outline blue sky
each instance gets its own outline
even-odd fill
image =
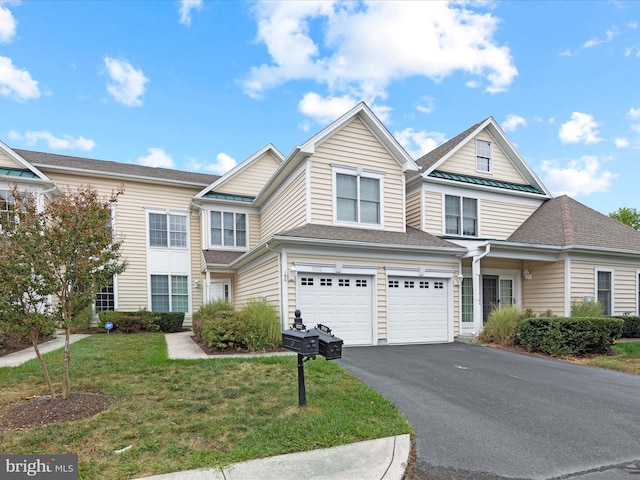
[[[270,142],[286,154],[359,101],[365,100],[414,159],[488,116],[494,116],[521,154],[555,196],[566,193],[606,215],[620,207],[640,208],[637,191],[640,145],[640,2],[595,1],[363,2],[118,1],[0,1],[0,139],[11,147],[218,174],[222,174]]]

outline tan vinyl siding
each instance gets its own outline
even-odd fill
[[[234,291],[234,305],[237,309],[253,299],[266,299],[266,302],[278,309],[280,299],[279,280],[278,257],[274,255],[263,262],[240,271],[237,274]]]
[[[622,315],[626,312],[630,312],[634,315],[638,313],[637,300],[637,276],[636,271],[640,265],[636,264],[627,265],[621,264],[613,264],[605,262],[591,262],[571,260],[571,298],[580,301],[586,296],[596,297],[596,270],[604,270],[612,272],[613,286],[612,284],[613,315]]]
[[[382,193],[384,204],[383,216],[384,222],[384,229],[388,231],[404,231],[405,224],[403,204],[404,192],[402,168],[370,131],[360,120],[356,118],[317,147],[312,157],[311,182],[311,222],[317,224],[332,225],[334,221],[333,204],[333,182],[332,165],[359,167],[380,171],[385,173],[383,181],[384,189]]]
[[[261,240],[260,233],[260,215],[250,214],[248,215],[249,225],[249,247],[253,248],[259,244]]]
[[[256,196],[276,170],[280,166],[280,162],[269,152],[268,152],[258,159],[254,160],[252,164],[248,166],[237,175],[221,185],[220,187],[215,189],[216,192],[221,193],[252,196]]]
[[[425,221],[424,230],[427,232],[437,236],[442,235],[444,231],[443,226],[443,195],[435,192],[425,192],[424,196],[425,208]]]
[[[463,146],[448,160],[438,167],[438,170],[467,175],[471,175],[520,184],[527,184],[528,182],[523,178],[504,153],[498,144],[485,130],[469,141]],[[484,140],[490,142],[492,151],[491,166],[491,173],[485,172],[477,171],[476,166],[476,139]]]
[[[263,240],[276,233],[284,232],[296,227],[303,226],[306,222],[306,195],[305,182],[306,176],[303,170],[283,191],[279,193],[278,197],[273,201],[262,211],[260,219],[260,226],[261,230],[260,237]]]
[[[6,154],[4,152],[0,151],[0,166],[4,167],[13,168],[17,168],[24,169],[25,167],[17,162]]]
[[[421,220],[421,192],[419,191],[407,197],[407,205],[406,210],[407,218],[406,222],[407,226],[418,229],[422,229],[423,227]]]
[[[100,178],[85,177],[49,172],[45,173],[63,189],[68,186],[73,189],[85,184],[92,184],[102,195],[106,195],[124,184],[125,193],[120,197],[116,206],[115,231],[122,243],[122,259],[129,261],[125,272],[118,276],[117,291],[119,310],[135,310],[149,307],[147,268],[147,240],[145,207],[166,208],[188,211],[191,198],[199,190],[165,185],[161,186],[152,184],[128,181],[124,182]],[[199,229],[200,217],[189,216],[191,257],[190,264],[195,276],[191,279],[202,279],[200,271],[200,260],[201,250]],[[201,302],[202,290],[197,291],[191,286],[193,308]]]
[[[536,207],[531,205],[524,205],[508,202],[501,202],[483,199],[479,201],[480,236],[485,238],[506,239],[536,210]]]
[[[523,309],[530,309],[537,314],[551,310],[555,315],[562,316],[565,314],[565,284],[564,275],[565,261],[558,261],[556,262],[523,262],[522,270],[527,269],[533,274],[532,280],[522,280],[522,305]]]

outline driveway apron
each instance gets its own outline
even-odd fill
[[[396,404],[409,419],[416,431],[417,462],[425,471],[447,469],[529,479],[577,478],[579,474],[627,463],[636,463],[640,458],[640,376],[617,372],[477,345],[455,343],[451,344],[363,347],[345,348],[339,364]]]

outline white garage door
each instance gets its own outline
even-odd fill
[[[372,286],[372,277],[355,275],[315,274],[299,272],[297,280],[298,286],[297,308],[301,310],[303,322],[309,329],[319,323],[328,326],[336,336],[342,339],[345,345],[371,345],[373,341]]]
[[[420,278],[388,277],[388,344],[411,343],[444,342],[448,341],[448,283],[446,279],[432,278]]]

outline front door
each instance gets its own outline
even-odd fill
[[[509,306],[514,304],[514,276],[482,275],[482,294],[483,316],[483,326],[487,323],[489,315],[493,309],[503,306]]]

